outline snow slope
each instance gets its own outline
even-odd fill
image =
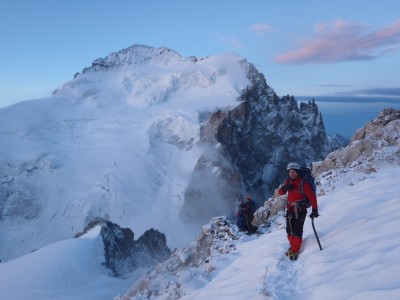
[[[320,175],[321,188],[326,194],[319,197],[320,217],[314,221],[323,248],[321,252],[313,232],[310,219],[306,220],[303,246],[298,260],[293,262],[288,260],[283,254],[288,246],[282,213],[273,223],[270,229],[263,229],[264,234],[260,236],[246,236],[237,244],[237,249],[229,254],[212,258],[208,270],[194,269],[179,273],[176,278],[183,278],[177,286],[187,295],[181,299],[280,299],[398,299],[400,284],[396,277],[400,269],[400,263],[397,258],[400,253],[400,246],[398,242],[400,219],[398,196],[400,189],[393,181],[393,174],[400,172],[400,154],[398,146],[391,146],[375,152],[371,159],[361,158],[348,167]],[[146,299],[140,296],[128,293],[122,299]],[[148,299],[168,299],[167,293],[158,297],[154,296]],[[164,275],[166,281],[169,275]]]
[[[400,192],[400,186],[393,181],[393,175],[400,171],[400,158],[398,147],[387,147],[374,154],[374,172],[368,173],[363,172],[371,163],[366,160],[355,162],[352,166],[319,176],[321,187],[327,194],[319,197],[320,217],[314,221],[323,248],[320,252],[309,218],[305,223],[304,243],[299,259],[293,262],[282,256],[288,245],[281,215],[277,217],[270,228],[264,228],[262,235],[242,236],[235,250],[228,254],[211,258],[213,267],[207,272],[188,268],[182,272],[182,289],[187,295],[181,299],[366,299],[397,299],[400,292],[400,283],[397,278],[400,269],[398,237],[400,233],[400,214],[398,196]],[[102,249],[98,237],[98,230],[93,230],[79,239],[68,239],[48,246],[9,262],[0,263],[0,293],[4,299],[14,300],[37,299],[114,299],[146,299],[122,297],[145,270],[140,271],[124,279],[111,278],[102,266]],[[167,299],[164,294],[150,299]],[[164,273],[166,282],[169,275]]]
[[[115,294],[124,291],[134,282],[135,276],[124,280],[109,276],[106,269],[101,264],[104,260],[103,245],[99,235],[100,230],[99,226],[80,238],[64,240],[50,245],[12,261],[0,263],[1,293],[1,299],[60,299],[112,299]],[[140,275],[140,270],[136,273]]]

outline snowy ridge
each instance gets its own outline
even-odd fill
[[[184,61],[195,62],[198,60],[194,57],[186,58],[181,57],[178,53],[170,49],[164,47],[160,48],[153,48],[148,46],[142,45],[135,45],[111,54],[104,58],[99,58],[93,61],[92,66],[83,70],[83,73],[90,71],[104,70],[125,65],[139,65],[149,63],[154,63],[163,65],[167,65],[171,62]]]
[[[225,224],[219,228],[231,228],[227,232],[234,232],[231,236],[214,231],[220,238],[210,248],[222,250],[203,258],[203,263],[181,265],[187,260],[187,255],[173,265],[174,257],[182,257],[182,253],[187,253],[193,246],[176,252],[169,261],[159,265],[147,276],[137,283],[125,296],[115,298],[124,300],[143,299],[312,299],[335,299],[364,298],[373,299],[383,296],[388,299],[397,299],[400,286],[395,277],[400,268],[400,264],[396,258],[400,251],[397,237],[400,232],[399,212],[397,208],[397,194],[400,188],[387,179],[400,170],[400,160],[398,147],[389,146],[375,152],[369,160],[361,159],[345,168],[318,177],[319,188],[325,194],[319,196],[320,216],[315,222],[324,251],[320,251],[309,221],[306,221],[303,247],[298,261],[292,262],[283,256],[287,243],[282,212],[260,228],[261,235],[246,236],[235,230],[235,226],[224,222],[224,219],[216,219],[210,223],[209,228],[220,222]]]
[[[347,299],[353,297],[375,297],[380,295],[390,299],[396,299],[400,286],[393,277],[400,268],[400,263],[394,263],[395,258],[400,252],[400,247],[396,241],[396,237],[400,232],[397,206],[396,193],[399,189],[389,178],[400,170],[400,164],[398,111],[385,110],[377,118],[366,125],[361,140],[366,140],[365,145],[372,145],[373,150],[365,146],[362,151],[358,151],[360,140],[355,139],[347,148],[333,152],[325,161],[314,164],[317,172],[327,165],[352,157],[352,161],[347,161],[346,166],[338,167],[322,173],[317,178],[319,194],[319,204],[321,216],[316,222],[322,244],[325,249],[320,253],[310,225],[305,225],[305,237],[300,259],[295,262],[288,261],[283,255],[287,242],[285,238],[284,221],[281,212],[258,230],[264,234],[258,238],[254,236],[249,237],[235,231],[236,227],[222,218],[213,220],[208,228],[221,224],[220,228],[231,228],[227,232],[234,232],[232,239],[216,230],[209,230],[221,238],[209,248],[232,249],[211,254],[195,266],[189,264],[186,268],[178,267],[186,260],[173,264],[173,255],[170,260],[154,269],[151,274],[143,279],[147,284],[138,283],[123,297],[116,297],[123,300],[142,299],[166,299],[278,299]],[[186,253],[193,246],[174,253]],[[368,289],[365,292],[365,282],[369,282]],[[379,254],[384,253],[384,258]]]

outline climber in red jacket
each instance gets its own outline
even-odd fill
[[[286,220],[286,230],[288,239],[291,247],[287,250],[286,255],[292,260],[296,260],[302,244],[303,229],[306,216],[307,216],[307,205],[306,196],[311,203],[312,211],[310,217],[315,218],[319,216],[318,211],[318,207],[316,195],[311,185],[301,177],[299,175],[300,168],[298,164],[293,162],[288,164],[287,168],[288,172],[288,177],[284,183],[278,188],[278,194],[281,195],[288,193],[287,197],[286,214],[285,216]],[[303,185],[303,190],[301,186],[301,185]]]

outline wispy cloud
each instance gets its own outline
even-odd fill
[[[332,98],[339,97],[339,98],[344,97],[348,98],[350,97],[355,98],[359,97],[360,98],[372,98],[372,101],[377,101],[380,99],[384,99],[381,101],[392,101],[400,104],[400,87],[364,87],[366,88],[352,89],[345,91],[334,92],[333,94],[326,94],[318,97]],[[331,87],[355,87],[348,85],[320,85],[318,86]]]
[[[273,27],[265,23],[257,23],[255,24],[254,24],[249,27],[250,31],[254,32],[255,34],[260,36],[265,35],[265,34],[270,32],[273,31]]]
[[[315,86],[324,87],[331,87],[335,88],[340,87],[352,87],[355,85],[351,85],[337,84],[319,84]]]
[[[356,90],[352,91],[353,93],[358,94],[368,95],[375,96],[381,96],[400,97],[400,87],[395,87],[393,88],[369,88]]]
[[[315,26],[314,32],[314,36],[296,42],[296,49],[281,54],[275,57],[275,62],[282,64],[287,63],[297,64],[310,63],[316,63],[321,64],[347,61],[368,60],[373,59],[391,52],[397,51],[400,47],[400,20],[397,20],[385,28],[375,31],[371,31],[369,27],[353,22],[348,22],[341,19],[336,19],[332,24],[320,23]]]

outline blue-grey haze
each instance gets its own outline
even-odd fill
[[[300,96],[295,98],[302,102],[306,102],[314,98],[322,114],[326,131],[328,135],[338,134],[350,139],[357,130],[357,129],[361,128],[369,121],[375,119],[382,110],[386,108],[400,109],[400,98],[376,97],[358,97],[352,96],[346,97],[320,96],[312,97]]]

